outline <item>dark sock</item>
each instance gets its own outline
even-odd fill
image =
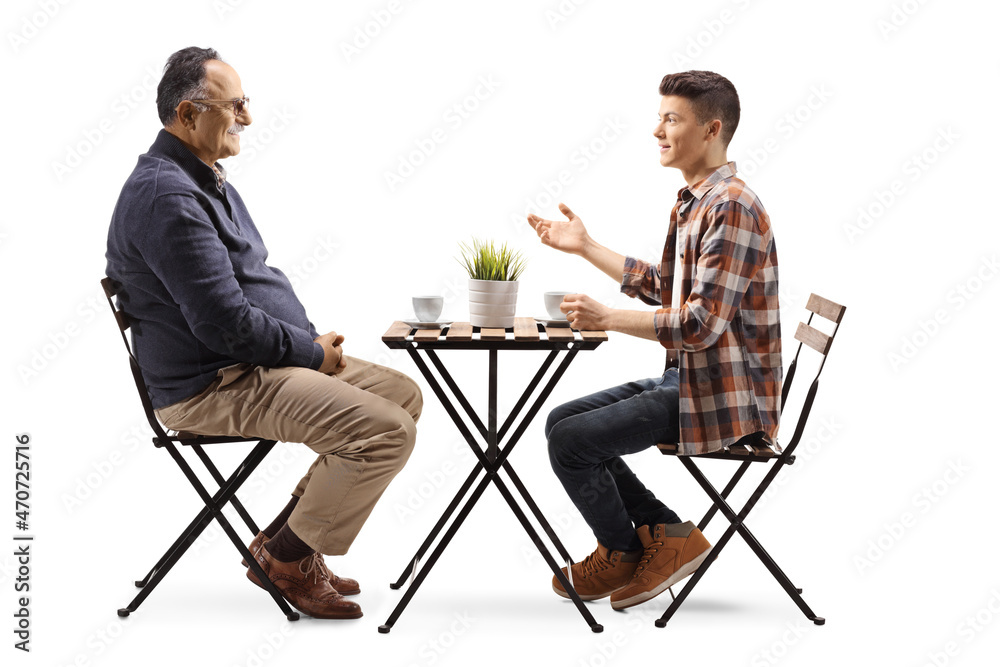
[[[298,501],[299,497],[293,495],[290,501],[269,526],[262,531],[268,539],[272,539],[279,530],[284,526]]]
[[[286,523],[266,545],[267,552],[275,559],[282,562],[294,562],[312,554],[315,550],[301,540]]]

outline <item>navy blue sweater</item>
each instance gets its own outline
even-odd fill
[[[111,221],[107,247],[107,275],[123,285],[119,303],[133,321],[131,329],[134,350],[155,408],[163,407],[198,393],[210,384],[219,369],[240,362],[269,366],[299,366],[319,369],[323,359],[323,348],[312,340],[319,336],[283,272],[266,265],[266,248],[240,196],[232,185],[218,182],[215,172],[173,135],[162,129],[147,153],[140,156],[118,199]]]

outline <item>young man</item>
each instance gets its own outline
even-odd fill
[[[662,166],[677,168],[688,185],[679,191],[659,266],[616,253],[592,240],[579,217],[562,203],[559,208],[568,220],[552,221],[531,214],[527,219],[545,245],[583,257],[620,284],[622,293],[662,307],[653,312],[611,309],[585,295],[568,295],[561,306],[575,329],[616,331],[660,342],[667,350],[667,367],[661,376],[627,383],[559,406],[548,417],[546,431],[552,468],[598,539],[598,548],[583,561],[572,565],[572,582],[583,600],[611,596],[612,608],[622,609],[647,601],[694,572],[712,548],[692,522],[684,522],[646,489],[620,457],[666,442],[677,442],[683,456],[717,451],[747,437],[773,444],[777,433],[782,375],[776,251],[768,217],[756,195],[735,175],[736,165],[725,154],[740,117],[739,95],[730,81],[713,72],[691,71],[665,76],[661,82],[659,120],[654,129]],[[568,596],[554,577],[554,592]]]

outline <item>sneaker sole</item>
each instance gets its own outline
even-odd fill
[[[640,604],[657,596],[681,580],[694,573],[711,552],[713,547],[709,548],[681,567],[672,575],[651,590],[642,592],[628,598],[611,602],[612,609],[619,610]]]

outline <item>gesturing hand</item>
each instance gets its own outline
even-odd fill
[[[332,331],[318,337],[313,341],[318,343],[323,347],[324,353],[324,359],[318,371],[328,374],[336,374],[342,371],[346,368],[346,362],[341,345],[344,340],[344,336]]]
[[[541,218],[533,213],[527,216],[528,222],[535,231],[543,244],[571,254],[581,254],[590,238],[580,218],[574,214],[565,204],[559,203],[559,209],[569,219],[562,221],[554,221]]]

